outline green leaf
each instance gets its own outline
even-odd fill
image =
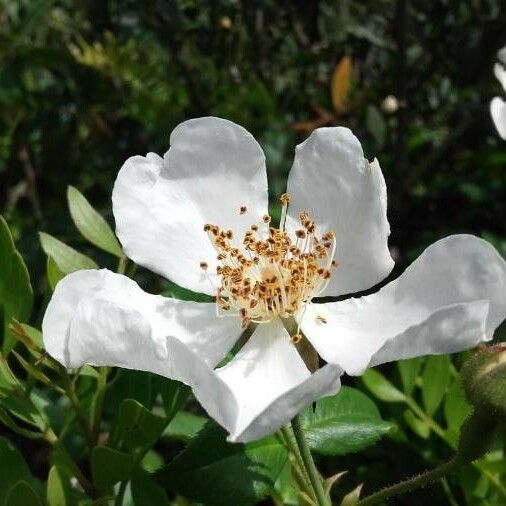
[[[33,483],[34,481],[29,468],[24,458],[11,442],[4,437],[0,437],[0,506],[6,505],[9,493],[14,486],[20,481]]]
[[[450,380],[451,374],[450,368],[451,364],[450,359],[448,355],[441,355],[437,356],[432,356],[427,359],[422,379],[422,397],[423,403],[428,414],[432,416],[439,406],[444,396]]]
[[[11,370],[4,356],[0,353],[0,405],[8,411],[8,417],[15,417],[32,426],[37,428],[42,431],[45,430],[46,425],[40,413],[30,398],[26,394],[24,385],[18,380]]]
[[[46,269],[46,275],[50,289],[53,292],[57,284],[65,275],[65,273],[61,271],[55,261],[51,256],[47,256]]]
[[[126,399],[121,403],[118,425],[117,429],[119,432],[118,438],[121,442],[121,447],[126,451],[132,451],[140,448],[145,450],[154,445],[161,435],[167,424],[167,420],[158,416],[153,414],[138,402],[132,399]]]
[[[0,214],[0,321],[3,321],[3,328],[1,329],[0,340],[3,352],[6,354],[10,351],[16,342],[16,339],[9,328],[9,326],[14,318],[19,321],[27,321],[31,313],[33,302],[33,291],[30,282],[29,274],[23,259],[20,254],[16,249],[9,229],[3,217]]]
[[[46,495],[48,506],[66,506],[67,504],[71,504],[72,490],[69,478],[60,468],[53,466],[50,470],[47,483],[47,493]]]
[[[397,362],[397,366],[399,370],[404,392],[408,395],[410,395],[416,383],[416,380],[422,364],[423,359],[420,357],[416,357],[414,358],[405,360],[401,360]]]
[[[379,399],[385,402],[403,402],[407,397],[391,383],[380,373],[373,369],[368,369],[362,377],[362,380],[365,386]]]
[[[67,196],[70,213],[73,221],[80,233],[90,242],[99,248],[112,254],[120,258],[123,256],[120,245],[115,235],[106,220],[93,208],[85,197],[74,186],[69,186],[67,190]]]
[[[190,387],[178,381],[160,377],[156,377],[154,380],[154,389],[161,394],[167,419],[170,420],[183,408],[186,403],[191,391]]]
[[[234,504],[246,505],[256,503],[270,493],[287,460],[287,451],[275,437],[270,437],[248,444],[227,444],[225,431],[210,421],[196,438],[192,440],[188,448],[155,475],[158,483],[192,500],[210,505],[229,505],[232,497]]]
[[[47,256],[51,257],[60,271],[66,274],[84,269],[96,269],[99,267],[92,259],[70,247],[61,241],[48,234],[43,232],[39,232],[39,236],[42,248]]]
[[[209,420],[205,417],[199,416],[189,412],[180,411],[175,416],[164,432],[163,436],[186,442],[188,442],[196,436]]]
[[[129,480],[135,464],[134,456],[106,447],[94,447],[91,458],[91,467],[93,482],[99,489],[106,489],[121,481]]]
[[[430,434],[430,429],[425,422],[421,420],[410,410],[406,410],[404,413],[404,418],[408,426],[418,435],[423,439],[427,439]]]
[[[317,401],[314,413],[311,405],[302,412],[302,422],[306,439],[311,449],[319,453],[327,455],[344,455],[362,450],[374,444],[394,426],[390,423],[383,421],[375,404],[364,393],[349,387],[343,387],[339,393],[331,397],[326,397]]]
[[[5,502],[5,506],[43,506],[42,502],[33,488],[25,481],[19,481],[7,492],[7,497]]]
[[[464,390],[460,379],[458,376],[451,385],[445,398],[444,407],[444,412],[447,425],[450,430],[459,431],[466,418],[471,414],[472,409],[465,396]]]
[[[133,474],[131,482],[131,488],[133,503],[137,506],[169,506],[170,502],[164,489],[155,482],[148,473],[139,468],[137,468]]]

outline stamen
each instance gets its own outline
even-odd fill
[[[233,234],[231,230],[223,229],[213,224],[206,224],[204,228],[217,254],[218,265],[216,271],[220,286],[216,288],[216,308],[223,312],[220,316],[239,315],[244,329],[252,322],[266,323],[276,317],[287,318],[301,311],[303,316],[306,305],[326,286],[331,275],[331,270],[335,248],[335,235],[328,231],[319,238],[316,233],[316,225],[307,212],[300,213],[299,217],[302,228],[296,231],[292,239],[284,229],[289,195],[282,195],[280,200],[284,207],[279,228],[269,227],[266,235],[262,233],[262,239],[256,235],[260,227],[255,223],[244,233],[242,250],[232,244]],[[209,270],[207,262],[201,261],[200,266],[203,271]],[[268,214],[262,218],[263,223],[270,224],[271,218]],[[206,276],[212,281],[207,271]],[[317,321],[323,322],[323,317]],[[300,333],[298,328],[296,334]]]
[[[244,215],[247,211],[247,207],[243,205],[243,206],[240,207],[240,215]]]

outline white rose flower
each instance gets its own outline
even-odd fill
[[[216,304],[184,301],[146,293],[130,278],[104,270],[88,270],[69,274],[57,286],[43,320],[43,336],[47,351],[64,366],[105,365],[148,371],[187,383],[209,415],[230,432],[229,441],[249,441],[274,432],[314,400],[339,391],[342,372],[357,376],[373,365],[420,355],[456,352],[490,339],[506,313],[506,264],[490,244],[470,235],[450,236],[431,245],[400,277],[372,295],[335,302],[313,301],[314,297],[341,296],[371,288],[391,273],[394,263],[389,253],[386,186],[378,161],[366,161],[360,143],[348,128],[320,128],[297,147],[286,193],[281,197],[282,215],[278,226],[268,216],[267,180],[263,150],[245,129],[227,120],[209,117],[185,121],[172,132],[169,151],[162,157],[152,153],[127,159],[117,177],[112,198],[118,236],[127,255],[134,261],[191,290],[216,296]],[[327,364],[315,371],[309,369],[297,350],[309,342]],[[257,325],[252,334],[230,361],[218,367],[248,325]]]

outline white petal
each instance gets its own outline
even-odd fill
[[[506,67],[498,63],[497,62],[494,66],[494,74],[501,84],[504,90],[506,91]]]
[[[71,273],[58,283],[43,320],[43,336],[46,349],[53,357],[68,367],[78,367],[85,363],[114,366],[149,371],[171,377],[172,357],[168,356],[166,342],[168,337],[175,337],[208,364],[213,367],[224,357],[241,333],[239,318],[216,318],[214,303],[199,303],[172,299],[143,292],[136,283],[127,277],[104,270],[88,270]]]
[[[497,130],[499,134],[502,139],[506,140],[506,101],[499,97],[492,98],[490,105],[490,110],[493,121]]]
[[[349,129],[341,127],[316,129],[308,139],[296,148],[295,159],[288,180],[287,190],[292,196],[287,223],[288,228],[298,228],[297,214],[306,209],[318,225],[320,231],[333,230],[337,238],[336,260],[338,265],[323,295],[339,295],[361,291],[375,285],[389,274],[394,264],[388,250],[388,238],[390,230],[386,215],[387,203],[385,182],[377,159],[370,163],[365,159],[359,142]]]
[[[497,56],[498,60],[506,66],[506,46],[503,47],[503,48],[498,51]]]
[[[328,366],[311,375],[292,343],[280,320],[277,319],[268,324],[259,324],[252,336],[231,362],[217,371],[217,375],[232,391],[238,407],[238,416],[228,440],[235,441],[243,441],[256,439],[273,432],[286,423],[305,406],[319,397],[336,393],[340,386],[339,378],[342,372],[340,368],[333,366]]]
[[[340,365],[350,374],[360,374],[370,365],[393,360],[426,354],[455,352],[492,338],[494,331],[506,316],[506,263],[489,243],[473,236],[465,235],[457,235],[448,237],[433,244],[398,278],[373,295],[341,302],[309,305],[302,319],[301,328],[318,352],[326,361]],[[327,320],[326,325],[316,319],[317,315],[321,315]]]
[[[257,142],[245,129],[229,121],[211,117],[191,120],[181,124],[171,133],[170,148],[163,160],[158,155],[136,156],[126,161],[119,173],[113,191],[113,209],[116,222],[116,231],[127,255],[136,262],[191,290],[212,294],[216,291],[198,266],[202,260],[209,264],[209,273],[215,273],[216,253],[203,230],[204,223],[212,223],[232,230],[241,243],[244,232],[266,212],[268,203],[267,184],[264,154]],[[240,215],[240,206],[247,206],[247,214]]]

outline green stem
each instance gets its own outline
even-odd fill
[[[463,464],[458,458],[454,458],[449,461],[423,474],[418,475],[390,486],[370,495],[359,502],[357,506],[368,506],[382,502],[391,497],[403,494],[428,485],[454,471]]]
[[[65,462],[68,468],[72,474],[77,480],[87,495],[93,499],[97,499],[101,495],[100,493],[84,474],[66,449],[60,440],[52,430],[48,429],[45,434],[45,438],[60,455]]]
[[[86,415],[82,408],[78,398],[76,394],[74,382],[73,382],[66,372],[65,374],[66,388],[65,392],[75,412],[78,421],[84,433],[90,453],[93,448],[94,444],[94,439],[92,431]]]
[[[108,367],[99,367],[99,375],[97,381],[97,391],[94,404],[92,424],[92,428],[93,442],[97,443],[100,431],[100,427],[102,415],[103,405],[105,395],[107,388],[107,383]]]
[[[315,497],[316,497],[318,506],[329,506],[330,502],[329,498],[324,489],[322,480],[316,467],[302,429],[301,421],[299,415],[298,415],[292,419],[291,424],[297,445],[314,493]]]
[[[294,477],[300,489],[301,490],[316,500],[306,468],[292,430],[288,425],[280,429],[281,434],[284,442],[295,461],[292,465],[295,475]]]

